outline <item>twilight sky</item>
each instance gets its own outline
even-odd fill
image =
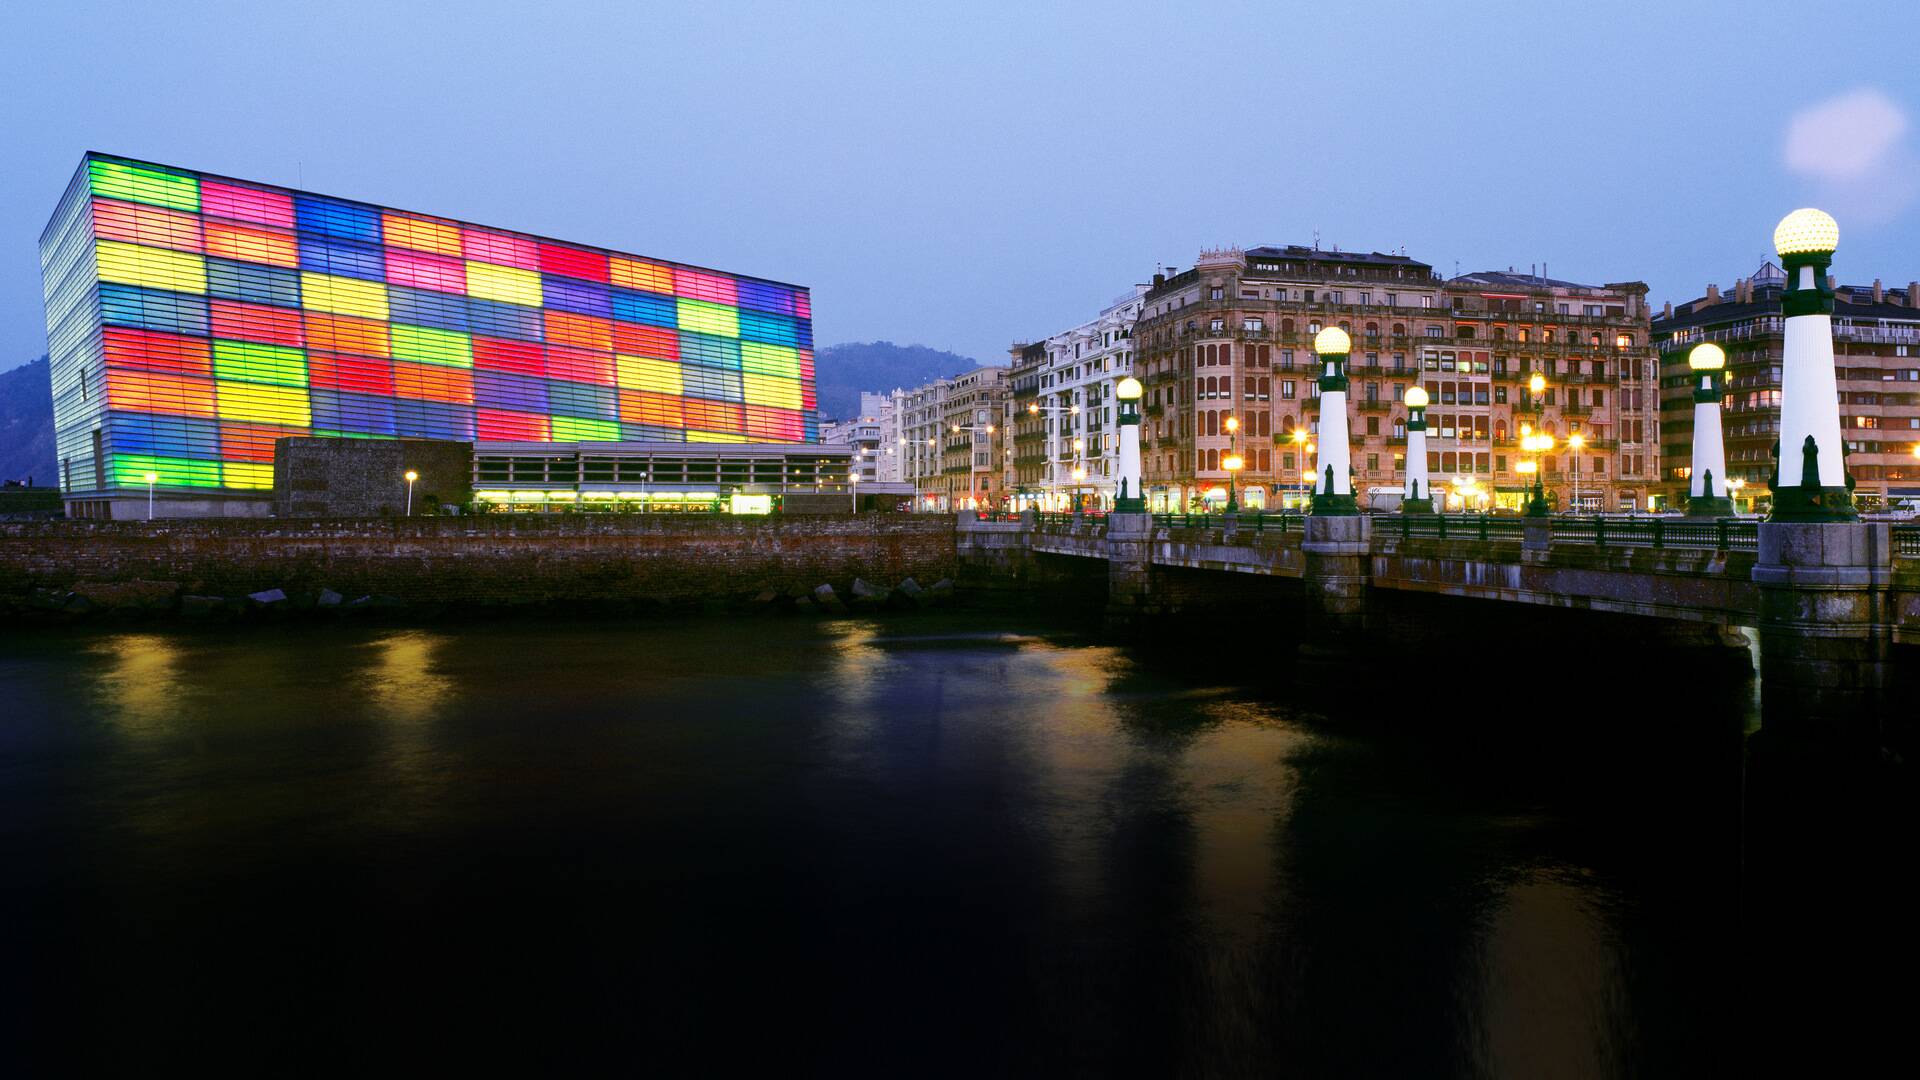
[[[45,350],[36,240],[83,151],[91,148],[811,285],[819,343],[886,338],[1002,361],[1006,344],[1071,327],[1162,263],[1189,266],[1201,246],[1298,242],[1406,252],[1447,273],[1547,262],[1553,276],[1591,282],[1644,279],[1656,303],[1730,283],[1769,256],[1772,224],[1797,205],[1820,204],[1841,220],[1841,279],[1920,279],[1919,5],[1888,4],[1813,26],[1810,3],[1560,5],[1451,3],[1125,5],[601,3],[94,3],[64,0],[10,12],[0,60],[0,369]]]

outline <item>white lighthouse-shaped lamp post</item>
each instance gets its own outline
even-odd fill
[[[1727,483],[1721,413],[1725,354],[1719,345],[1702,342],[1689,352],[1688,364],[1696,381],[1693,389],[1694,423],[1687,517],[1728,517],[1734,513]]]
[[[1115,388],[1115,396],[1119,403],[1118,485],[1114,505],[1114,512],[1143,512],[1146,508],[1143,489],[1140,447],[1140,417],[1139,403],[1143,395],[1143,386],[1139,380],[1129,375],[1118,382]]]
[[[1838,225],[1831,216],[1817,209],[1802,208],[1784,217],[1774,231],[1774,242],[1788,278],[1783,300],[1784,332],[1780,432],[1774,478],[1771,522],[1848,522],[1857,518],[1845,470],[1832,341],[1833,292],[1827,273],[1838,242]]]
[[[1321,367],[1318,383],[1320,394],[1320,413],[1319,452],[1311,514],[1352,517],[1360,512],[1352,486],[1347,400],[1349,384],[1346,369],[1351,343],[1349,333],[1337,327],[1326,327],[1315,336],[1314,345]]]
[[[1409,413],[1406,423],[1407,443],[1405,463],[1405,483],[1401,505],[1402,513],[1425,514],[1435,513],[1431,495],[1427,452],[1425,410],[1429,403],[1429,394],[1417,383],[1407,390],[1403,399]]]

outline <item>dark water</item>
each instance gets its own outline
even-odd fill
[[[1395,661],[1331,706],[1292,706],[1286,668],[1256,641],[1124,650],[1037,622],[961,614],[878,623],[787,620],[23,635],[0,639],[0,828],[7,1006],[0,1072],[213,1065],[269,1074],[515,1061],[554,1073],[592,1061],[607,1069],[996,1075],[1623,1076],[1715,1073],[1771,1051],[1791,1015],[1836,1064],[1869,1044],[1879,1022],[1868,1010],[1825,1014],[1796,1000],[1859,992],[1836,973],[1855,960],[1892,966],[1891,871],[1912,850],[1904,824],[1836,842],[1832,823],[1887,809],[1878,795],[1836,810],[1859,787],[1751,765],[1752,685],[1735,680],[1680,700],[1627,675],[1519,678],[1471,653],[1431,657],[1419,706],[1406,714]]]

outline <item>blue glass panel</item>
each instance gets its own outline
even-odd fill
[[[294,199],[297,225],[300,231],[379,243],[381,239],[381,215],[377,208],[312,196],[296,195]]]
[[[680,359],[684,363],[694,363],[738,371],[741,367],[741,354],[738,340],[685,331],[680,331],[679,336]]]
[[[783,315],[791,315],[794,310],[794,295],[791,289],[769,283],[740,279],[737,283],[737,301],[739,308]]]
[[[616,390],[612,387],[548,379],[547,386],[551,414],[610,420],[618,420]]]
[[[537,413],[550,413],[547,381],[538,377],[476,367],[472,373],[474,400],[478,407]]]
[[[125,285],[102,283],[99,288],[103,324],[191,335],[206,336],[209,325],[207,303],[204,297]]]
[[[613,315],[609,286],[546,273],[543,277],[543,295],[545,308],[609,318]]]
[[[301,303],[300,272],[291,268],[274,267],[208,257],[206,261],[209,295],[218,298],[287,307],[299,307]]]
[[[210,458],[219,456],[219,421],[207,418],[118,413],[111,420],[113,446],[116,452],[139,453]]]
[[[393,435],[398,433],[394,410],[395,398],[321,389],[312,389],[310,393],[313,428],[363,434]]]
[[[374,244],[354,240],[336,239],[323,239],[307,236],[300,239],[300,260],[302,270],[373,280],[385,280],[385,262],[384,249]]]
[[[467,301],[468,306],[469,328],[474,334],[527,341],[541,341],[544,337],[544,318],[540,309],[502,302],[470,297]]]
[[[792,319],[782,316],[742,310],[739,315],[739,335],[742,340],[790,346],[799,346],[799,336],[796,324]]]
[[[462,296],[395,285],[388,285],[389,321],[454,331],[470,331],[468,298]]]
[[[610,292],[613,317],[627,322],[672,328],[677,326],[677,306],[674,298],[621,289],[614,289]]]
[[[472,407],[439,402],[402,399],[395,399],[394,404],[394,421],[397,434],[410,437],[464,440],[473,440],[475,427]]]

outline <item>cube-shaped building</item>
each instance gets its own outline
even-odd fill
[[[150,491],[171,513],[256,514],[269,508],[275,440],[287,436],[534,442],[697,443],[818,442],[810,299],[803,287],[167,166],[89,152],[41,239],[60,477],[70,516],[145,517]]]

